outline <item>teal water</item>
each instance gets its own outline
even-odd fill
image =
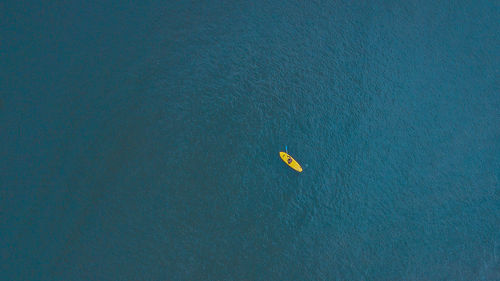
[[[152,1],[92,3],[20,3],[11,0],[1,5],[0,84],[0,280],[500,280],[500,91],[499,74],[500,16],[498,2],[385,1],[381,3],[354,1],[257,1],[161,2]],[[277,154],[286,147],[305,169],[300,175],[287,167]]]

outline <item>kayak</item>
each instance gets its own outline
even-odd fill
[[[289,166],[293,169],[299,172],[302,172],[303,170],[299,163],[288,154],[284,152],[280,152],[280,156],[283,161]]]

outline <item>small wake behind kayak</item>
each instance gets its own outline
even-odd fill
[[[288,154],[284,152],[280,152],[280,156],[283,161],[289,166],[293,169],[299,172],[302,172],[303,170],[299,163]]]

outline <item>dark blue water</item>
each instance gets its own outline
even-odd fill
[[[0,280],[500,280],[500,32],[500,7],[497,1],[386,1],[382,3],[367,1],[164,1],[56,3],[7,1],[0,6]],[[296,173],[282,162],[278,154],[287,144],[289,153],[304,166],[304,173]]]

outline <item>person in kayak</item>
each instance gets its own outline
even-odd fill
[[[288,164],[291,164],[292,163],[292,159],[289,155],[288,158],[288,162],[287,160]]]

